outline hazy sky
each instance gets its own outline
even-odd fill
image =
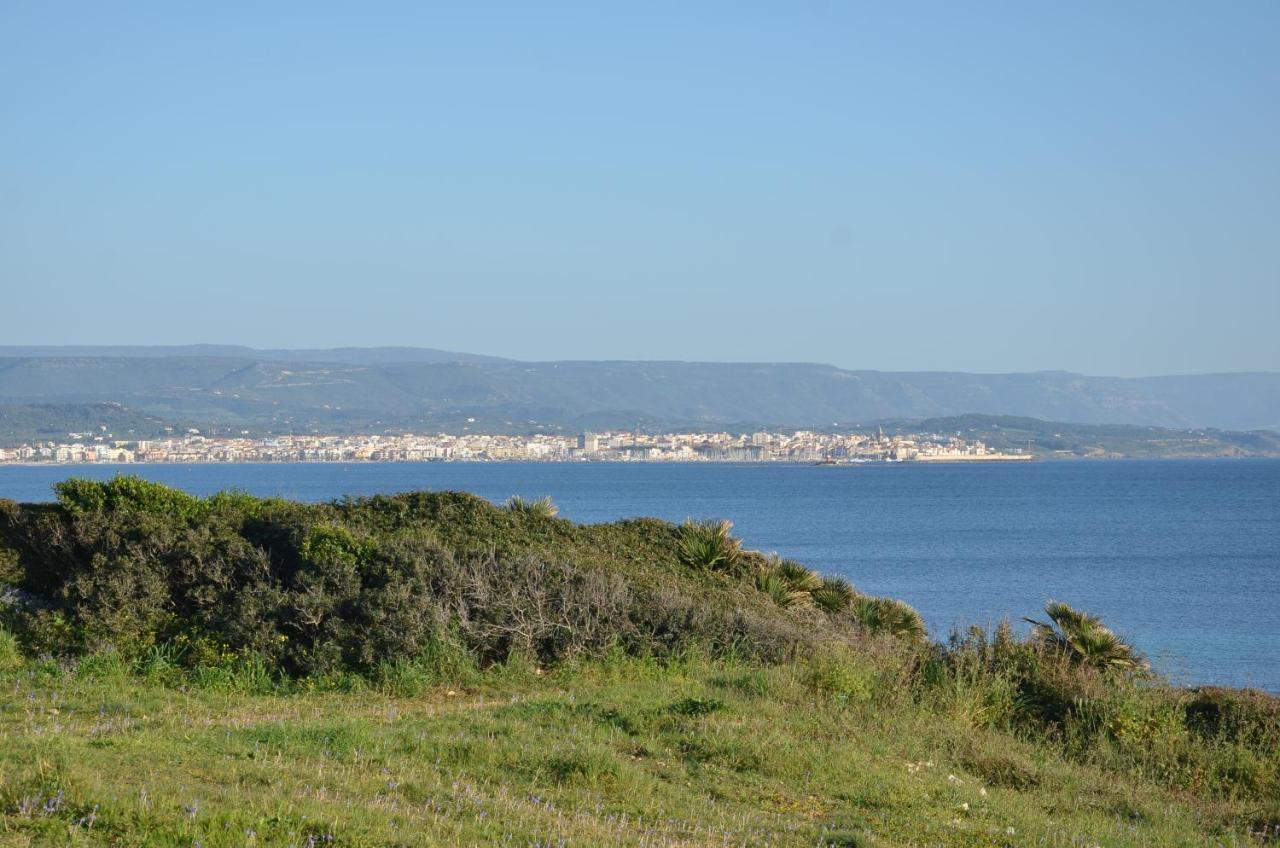
[[[612,358],[822,361],[855,368],[1003,371],[1059,368],[1106,375],[1280,369],[1280,2],[936,3],[595,3],[349,3],[0,3],[0,344],[235,342],[260,346],[419,345],[527,358]]]

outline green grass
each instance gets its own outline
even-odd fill
[[[693,658],[662,662],[616,657],[547,672],[514,663],[401,697],[390,683],[268,694],[150,681],[110,660],[70,666],[30,663],[0,673],[0,842],[6,845],[559,845],[693,845],[1150,846],[1247,844],[1248,804],[1176,792],[1129,774],[1122,780],[1103,765],[1068,761],[1052,747],[976,725],[961,713],[885,685],[881,666],[847,657],[769,667]]]
[[[416,493],[310,506],[229,493],[203,499],[132,478],[62,484],[57,504],[22,505],[0,500],[0,845],[516,845],[1087,846],[1246,845],[1280,837],[1280,700],[1261,692],[1178,688],[1148,672],[1138,653],[1086,613],[1050,604],[1048,623],[1022,638],[1006,624],[931,642],[916,611],[786,560],[743,549],[725,521],[666,523],[646,518],[584,527],[555,517],[550,503],[515,501],[506,510],[464,493]]]

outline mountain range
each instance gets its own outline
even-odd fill
[[[139,416],[206,427],[245,428],[258,432],[309,431],[346,432],[395,428],[516,432],[553,429],[624,428],[661,429],[779,427],[830,428],[971,414],[1008,415],[1075,423],[1239,430],[1280,429],[1280,373],[1264,372],[1124,378],[1088,376],[1059,371],[997,374],[847,370],[824,364],[648,361],[578,361],[528,362],[424,348],[256,349],[236,346],[196,345],[161,347],[0,347],[0,404],[28,416],[88,404],[120,404]]]

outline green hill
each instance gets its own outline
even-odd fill
[[[819,364],[600,361],[518,362],[437,351],[393,348],[290,351],[197,346],[190,348],[0,348],[0,404],[117,402],[146,414],[222,426],[303,430],[444,429],[464,423],[488,432],[645,426],[654,429],[850,426],[892,419],[919,419],[969,414],[1010,415],[1080,423],[1239,430],[1280,429],[1280,373],[1228,374],[1126,379],[1053,372],[989,374],[847,370]]]
[[[1150,845],[1263,844],[1280,826],[1280,700],[1257,692],[1176,688],[1148,673],[1140,654],[1088,615],[1050,604],[1046,623],[1021,638],[1005,626],[931,642],[911,608],[740,547],[722,522],[673,525],[646,518],[588,527],[558,519],[550,501],[513,501],[503,509],[463,493],[418,493],[314,505],[228,494],[202,499],[132,478],[67,482],[52,505],[0,502],[0,835],[5,844],[288,845]]]
[[[943,436],[958,435],[968,440],[981,440],[1000,451],[1023,449],[1043,457],[1147,458],[1274,456],[1280,455],[1280,433],[1270,431],[1234,432],[1211,429],[1182,429],[1120,425],[1076,424],[1010,416],[965,415],[912,421],[887,422],[886,432],[930,433]]]

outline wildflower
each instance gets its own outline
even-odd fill
[[[65,795],[64,790],[60,789],[46,801],[42,808],[41,814],[45,816],[51,815],[57,812],[62,805]]]
[[[979,787],[979,795],[982,797],[987,797],[987,791],[985,787]]]
[[[963,781],[959,778],[953,774],[948,774],[947,781],[955,785],[963,785]]]
[[[959,805],[959,809],[960,809],[964,812],[969,812],[969,806],[968,802],[964,802]]]

